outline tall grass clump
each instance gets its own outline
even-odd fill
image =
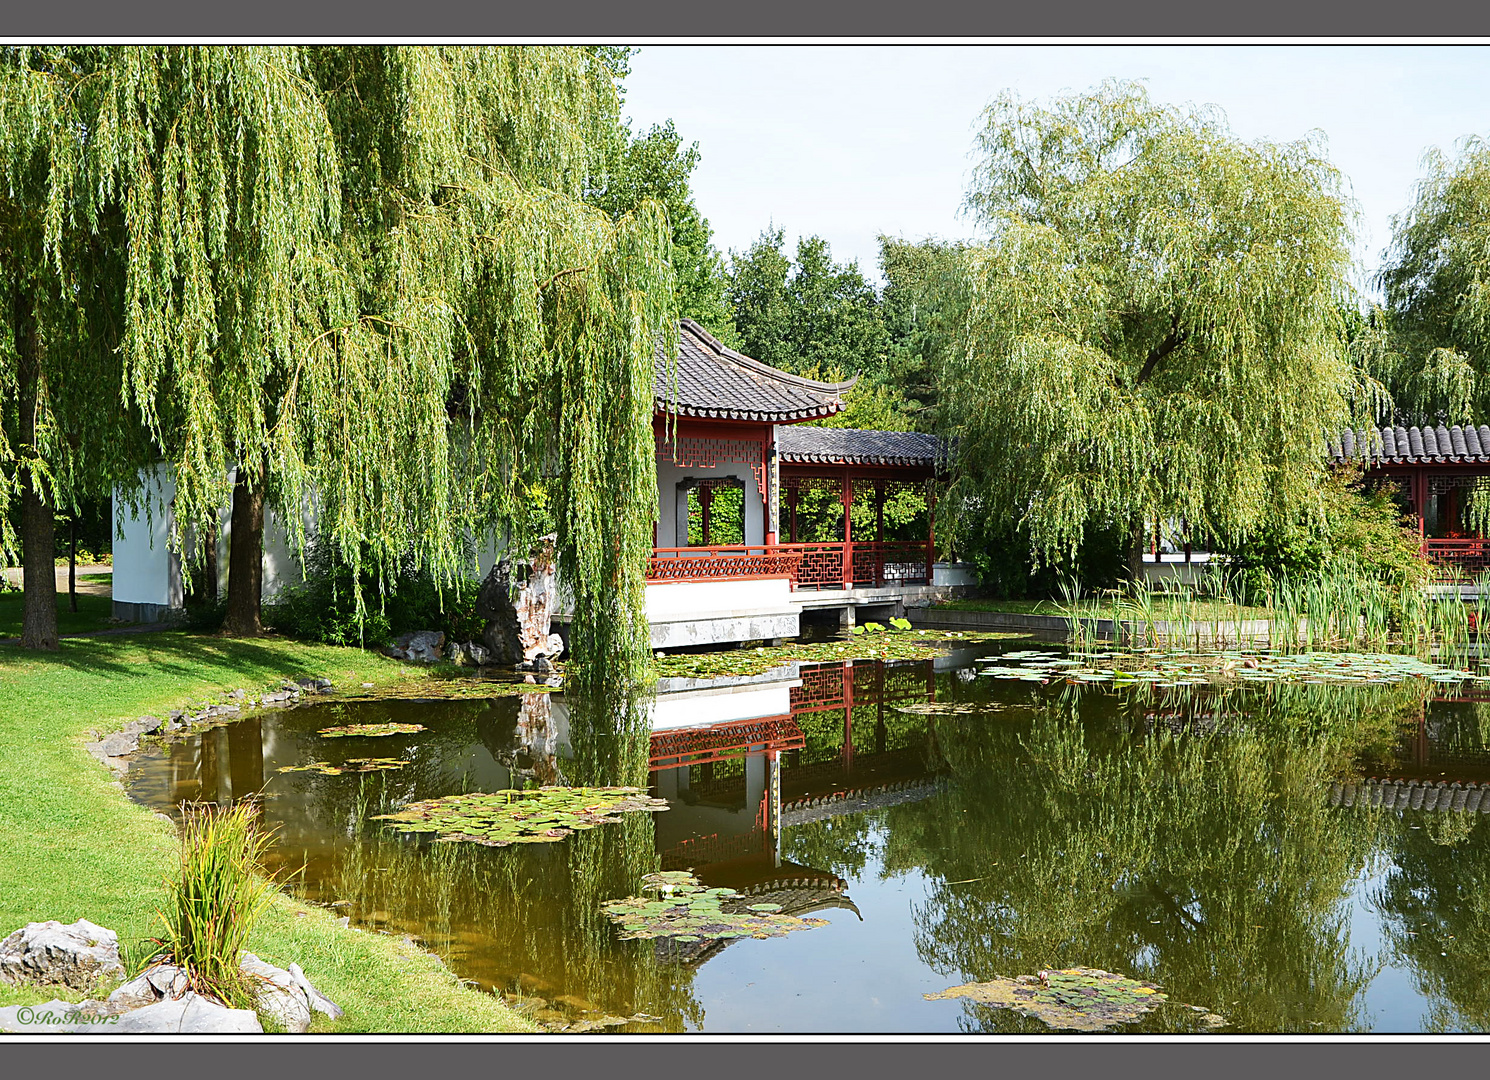
[[[241,952],[251,930],[277,888],[263,868],[263,857],[272,837],[258,825],[256,808],[245,802],[226,808],[211,807],[187,812],[182,823],[179,875],[167,883],[168,909],[158,913],[165,930],[159,941],[169,961],[186,970],[193,991],[211,996],[234,1008],[255,1008],[254,993],[240,970]]]

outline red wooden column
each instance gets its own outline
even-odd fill
[[[883,547],[885,484],[884,480],[875,480],[876,517],[876,538],[875,581],[876,586],[884,584],[884,560]]]
[[[844,740],[841,756],[845,772],[851,772],[853,765],[852,727],[852,713],[854,692],[853,673],[854,665],[851,660],[842,665],[844,721]]]
[[[1412,472],[1411,483],[1411,488],[1414,512],[1418,520],[1420,540],[1420,550],[1426,552],[1426,537],[1425,526],[1427,495],[1427,480],[1425,471],[1420,468]]]
[[[935,540],[935,481],[930,479],[927,483],[928,534],[926,553],[926,564],[925,581],[928,586],[934,584]]]
[[[848,469],[845,469],[842,479],[841,498],[843,509],[843,565],[842,569],[843,587],[852,590],[854,583],[851,520],[851,512],[853,500],[853,485]]]

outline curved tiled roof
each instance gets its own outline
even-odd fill
[[[917,432],[902,432],[798,426],[782,429],[776,437],[780,462],[796,464],[858,464],[920,466],[934,466],[945,460],[941,440],[935,435]]]
[[[843,396],[858,380],[828,384],[784,372],[728,348],[690,319],[681,320],[675,383],[662,356],[654,361],[655,409],[684,416],[780,423],[789,423],[834,415],[844,408]]]
[[[1427,426],[1371,428],[1345,432],[1327,439],[1328,454],[1333,461],[1340,462],[1365,459],[1373,464],[1452,463],[1490,463],[1490,426]]]

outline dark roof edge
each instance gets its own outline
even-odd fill
[[[696,322],[686,317],[679,321],[683,327],[702,339],[718,352],[720,356],[748,370],[763,374],[786,384],[816,391],[837,394],[845,393],[856,385],[859,379],[857,375],[843,383],[826,383],[787,372],[745,355],[726,346]]]

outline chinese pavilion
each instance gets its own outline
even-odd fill
[[[1490,426],[1437,426],[1405,428],[1401,426],[1345,432],[1328,442],[1328,458],[1337,465],[1355,463],[1364,466],[1366,482],[1390,486],[1404,512],[1416,520],[1423,556],[1438,566],[1443,581],[1458,580],[1490,570],[1490,541],[1476,534],[1467,521],[1468,498],[1490,474]]]
[[[938,438],[927,434],[799,426],[839,413],[854,382],[826,383],[783,372],[726,347],[695,322],[681,322],[676,365],[656,361],[654,427],[657,458],[659,518],[648,572],[648,611],[654,648],[796,636],[803,609],[834,608],[850,626],[858,608],[897,609],[937,587],[967,584],[952,567],[937,568],[933,538],[934,480],[945,461]],[[925,498],[925,533],[917,538],[886,538],[886,502],[905,490]],[[803,508],[810,501],[820,512],[826,497],[834,507],[831,539],[803,536]],[[721,491],[738,492],[727,502],[738,509],[727,531],[720,528]]]

